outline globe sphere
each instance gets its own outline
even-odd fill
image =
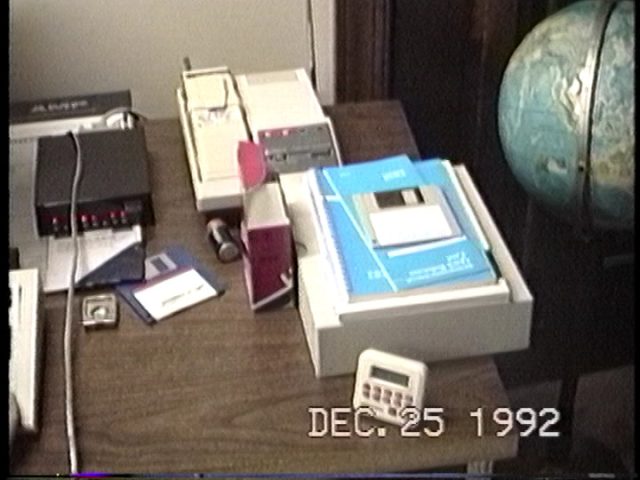
[[[572,4],[541,22],[527,35],[512,55],[502,79],[498,107],[498,130],[505,157],[514,175],[530,196],[573,224],[586,219],[590,227],[604,229],[631,230],[634,222],[634,158],[635,148],[634,125],[634,1],[605,2],[597,0],[586,0]]]

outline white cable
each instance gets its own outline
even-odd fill
[[[65,385],[65,409],[66,429],[69,453],[70,474],[78,473],[78,461],[73,408],[72,356],[71,348],[73,317],[73,302],[75,290],[75,280],[78,258],[77,208],[77,197],[82,168],[82,163],[80,143],[75,132],[70,132],[76,151],[76,164],[71,193],[70,208],[70,217],[71,235],[73,246],[73,252],[65,315],[64,340],[64,363]]]
[[[110,119],[114,118],[119,121],[122,129],[130,129],[134,127],[137,121],[142,121],[147,120],[145,116],[129,107],[116,107],[102,114],[102,116],[104,125],[111,128],[115,122]]]

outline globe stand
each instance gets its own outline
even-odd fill
[[[592,236],[591,211],[591,187],[590,183],[592,134],[594,102],[598,68],[606,27],[616,2],[612,0],[603,1],[596,14],[592,28],[594,34],[598,40],[589,48],[585,59],[584,74],[590,80],[583,85],[584,91],[581,97],[583,104],[583,114],[579,117],[577,126],[580,137],[578,156],[579,161],[575,198],[577,202],[578,217],[574,233],[576,240],[568,236],[567,241],[576,245],[567,245],[564,252],[574,261],[566,267],[572,272],[577,281],[574,295],[573,312],[568,323],[570,337],[564,337],[571,341],[575,336],[575,330],[583,330],[579,322],[589,325],[595,321],[593,300],[597,297],[599,262],[602,257],[602,252]],[[571,455],[574,408],[580,374],[576,364],[578,359],[576,352],[580,349],[568,343],[571,353],[565,359],[558,403],[561,418],[559,427],[561,435],[556,445],[550,444],[549,457],[552,462],[563,462]],[[590,338],[581,340],[588,343]]]
[[[561,384],[557,407],[560,413],[558,428],[560,436],[547,442],[547,459],[552,465],[565,464],[570,461],[571,456],[575,398],[577,394],[580,375],[586,372],[630,362],[629,355],[619,358],[599,345],[606,334],[608,342],[615,346],[620,339],[631,337],[627,324],[614,332],[598,327],[600,321],[609,322],[607,318],[599,318],[599,303],[603,301],[602,287],[605,258],[633,248],[632,234],[593,233],[588,235],[572,226],[557,219],[529,200],[525,229],[523,260],[523,268],[535,299],[531,350],[554,351],[554,358],[541,358],[541,363],[546,361],[559,362],[551,368],[559,373]],[[633,352],[633,346],[620,347],[618,353]],[[540,345],[552,338],[553,345]],[[594,357],[608,357],[603,361]]]
[[[576,50],[561,50],[553,39],[562,37],[543,30],[545,37],[531,36],[551,46],[548,54],[557,61],[563,60],[573,70],[565,80],[569,82],[572,98],[570,122],[574,137],[563,143],[553,136],[542,134],[557,121],[568,121],[556,108],[566,106],[554,90],[549,90],[548,63],[536,61],[545,57],[543,49],[527,44],[515,61],[511,59],[501,86],[500,133],[506,157],[519,180],[534,198],[543,198],[558,214],[565,213],[563,222],[548,214],[529,200],[524,236],[523,268],[535,299],[530,351],[527,355],[533,375],[540,377],[540,370],[552,371],[551,377],[562,379],[557,407],[561,416],[559,437],[548,442],[548,460],[565,464],[570,459],[575,399],[581,373],[602,369],[603,362],[593,362],[591,357],[597,352],[607,360],[614,358],[629,363],[625,354],[635,349],[629,342],[633,328],[633,316],[623,324],[615,320],[616,314],[599,312],[605,302],[610,308],[611,301],[633,306],[634,295],[612,291],[604,280],[606,259],[619,253],[621,244],[625,253],[632,251],[633,234],[620,234],[598,230],[608,222],[619,226],[624,219],[608,218],[604,211],[615,211],[618,206],[603,193],[610,187],[610,179],[602,172],[608,172],[611,152],[604,150],[602,122],[622,128],[616,111],[608,117],[603,113],[612,102],[610,89],[611,75],[600,77],[602,61],[609,72],[618,57],[610,52],[602,59],[609,25],[615,11],[629,12],[629,2],[620,0],[604,0],[600,2],[577,2],[570,14],[580,18],[580,8],[588,13],[590,21],[578,24],[590,30],[581,38],[588,39],[584,58],[576,57]],[[535,150],[522,148],[523,136],[540,134]],[[549,167],[557,154],[564,168],[557,172]],[[624,273],[627,284],[633,285],[633,274]],[[540,126],[538,120],[547,112],[550,118]],[[537,103],[524,108],[523,98]],[[623,135],[624,140],[631,141],[631,152],[634,140]],[[615,38],[606,41],[609,48]],[[595,116],[599,121],[594,132]],[[626,193],[624,182],[619,187]],[[577,151],[573,153],[574,138]],[[528,378],[522,371],[518,376]]]

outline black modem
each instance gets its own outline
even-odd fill
[[[77,134],[82,164],[82,172],[77,195],[77,216],[79,232],[105,228],[123,228],[138,225],[144,226],[154,223],[154,217],[146,145],[143,128],[91,131]],[[67,236],[70,232],[70,200],[77,155],[74,139],[69,135],[38,138],[35,192],[35,205],[39,235]]]

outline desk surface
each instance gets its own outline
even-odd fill
[[[220,472],[407,471],[464,464],[476,460],[495,460],[516,455],[517,435],[499,438],[489,424],[482,439],[476,436],[475,420],[468,413],[477,408],[509,405],[494,364],[489,358],[432,364],[426,397],[427,406],[444,408],[446,430],[440,438],[404,438],[391,426],[385,438],[309,438],[309,407],[349,407],[354,377],[315,378],[298,315],[294,309],[253,315],[248,306],[240,263],[219,265],[205,237],[203,218],[195,211],[180,128],[177,120],[153,121],[146,128],[152,175],[157,225],[148,231],[148,253],[153,253],[178,242],[222,276],[231,286],[224,296],[203,303],[150,328],[121,303],[118,329],[86,332],[76,324],[74,334],[75,407],[80,464],[83,471],[133,472]],[[64,419],[62,348],[65,295],[53,295],[46,298],[44,370],[41,433],[35,438],[22,438],[15,446],[11,473],[46,474],[68,472]],[[345,160],[359,160],[405,152],[416,158],[418,151],[400,105],[391,101],[330,107]]]

